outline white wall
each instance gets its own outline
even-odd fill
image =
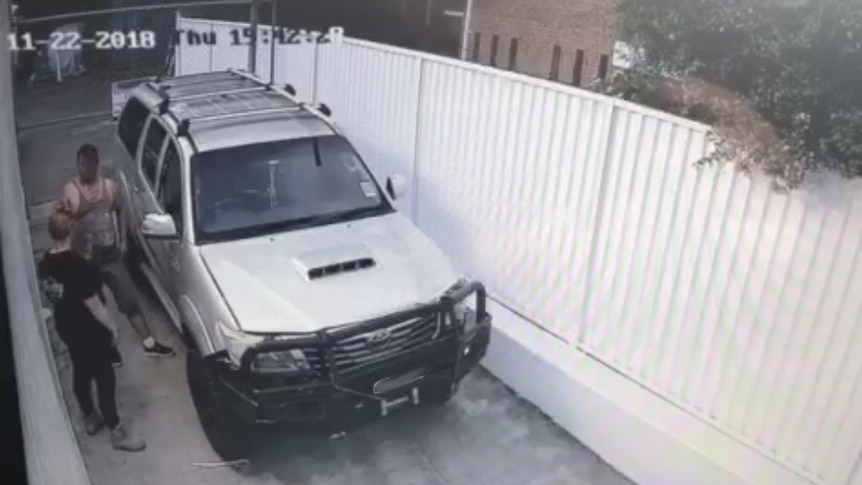
[[[404,209],[465,270],[483,280],[496,301],[515,311],[488,358],[488,367],[541,406],[622,471],[645,483],[716,483],[715,466],[742,482],[782,485],[792,483],[848,484],[862,444],[862,398],[857,387],[862,369],[860,318],[862,279],[858,250],[862,241],[862,188],[826,176],[789,195],[773,193],[765,181],[737,174],[731,168],[695,168],[694,162],[710,150],[705,126],[570,87],[466,63],[346,38],[342,45],[292,47],[278,76],[298,85],[310,78],[317,101],[332,106],[334,117],[380,177],[399,171],[414,179],[413,198]],[[613,371],[605,390],[588,387],[653,429],[708,465],[689,466],[687,474],[673,471],[672,459],[632,463],[621,437],[615,443],[584,427],[575,405],[566,411],[534,391],[537,378],[514,374],[499,357],[510,335],[520,335],[522,356],[528,358],[534,337],[515,330],[516,322],[529,329],[533,322],[559,338],[569,357],[542,361],[582,385],[597,373]],[[564,371],[572,359],[589,363]],[[184,65],[203,65],[182,55]],[[555,389],[567,389],[562,378]]]

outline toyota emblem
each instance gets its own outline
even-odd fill
[[[393,332],[389,329],[383,329],[370,334],[366,338],[366,345],[369,347],[381,347],[386,345],[390,340]]]

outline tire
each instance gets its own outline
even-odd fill
[[[435,396],[429,400],[431,403],[438,406],[445,406],[449,404],[458,392],[458,385],[451,387],[445,392]]]
[[[256,443],[254,429],[220,402],[219,395],[214,384],[215,375],[211,364],[205,361],[194,348],[189,348],[187,355],[187,378],[191,397],[203,431],[213,450],[222,460],[229,461],[241,459],[251,459]]]

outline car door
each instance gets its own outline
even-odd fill
[[[179,289],[177,285],[180,280],[180,246],[183,234],[182,169],[181,159],[176,142],[169,137],[162,155],[159,180],[157,186],[156,197],[161,213],[170,215],[174,222],[179,237],[173,240],[163,240],[153,241],[153,249],[165,275],[164,286],[173,302],[177,302]]]
[[[167,130],[155,116],[150,116],[145,128],[143,138],[138,151],[137,166],[134,183],[138,189],[134,192],[141,215],[140,216],[141,222],[146,214],[162,212],[156,198],[162,157],[168,138]],[[170,273],[167,269],[164,254],[160,252],[161,246],[160,241],[145,239],[143,245],[143,249],[150,267],[158,274],[160,281],[164,284]]]
[[[123,149],[115,174],[116,180],[120,187],[124,203],[127,208],[126,220],[134,234],[139,234],[139,230],[143,217],[143,210],[140,197],[141,183],[138,176],[138,156],[141,142],[150,112],[137,98],[130,98],[126,104],[119,118],[117,125],[117,136]]]

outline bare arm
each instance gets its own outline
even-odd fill
[[[113,336],[117,336],[117,329],[106,308],[97,294],[86,299],[84,302],[87,307],[93,315]]]
[[[66,208],[74,214],[77,210],[80,202],[78,190],[75,187],[72,182],[68,182],[63,188],[61,196],[61,201]]]

